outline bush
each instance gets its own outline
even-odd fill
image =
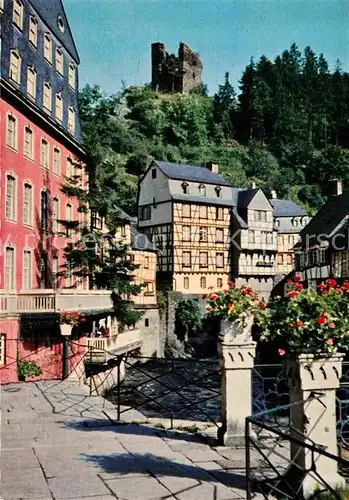
[[[18,360],[17,363],[17,369],[18,377],[19,379],[23,379],[32,377],[36,377],[42,374],[42,371],[40,367],[33,361],[24,361]]]

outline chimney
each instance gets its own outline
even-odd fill
[[[219,173],[219,164],[214,162],[206,162],[206,168],[212,172],[213,173]]]
[[[343,192],[343,184],[341,180],[336,179],[332,179],[331,181],[330,179],[330,194],[335,195],[341,195]]]
[[[275,190],[272,190],[271,193],[271,199],[277,199],[277,194]]]
[[[256,189],[256,184],[253,180],[252,185],[252,189]]]

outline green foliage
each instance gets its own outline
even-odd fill
[[[41,376],[42,372],[41,368],[33,361],[26,361],[18,360],[17,363],[17,372],[18,376],[20,379]]]
[[[302,54],[294,44],[271,61],[264,55],[256,62],[251,60],[242,73],[238,96],[230,82],[227,72],[215,95],[210,98],[204,85],[186,95],[157,93],[148,86],[124,88],[118,95],[106,96],[98,86],[86,86],[80,93],[80,111],[82,132],[89,159],[90,192],[96,192],[107,208],[115,199],[120,207],[135,214],[137,185],[138,178],[143,174],[152,159],[201,165],[205,162],[215,160],[220,164],[222,174],[236,187],[250,186],[253,181],[268,191],[276,189],[279,197],[290,197],[311,211],[319,209],[328,194],[326,190],[329,180],[336,177],[349,182],[349,75],[341,70],[340,63],[332,73],[323,54],[317,55],[308,46]]]
[[[329,355],[336,352],[346,352],[349,348],[349,283],[344,283],[340,287],[334,279],[328,279],[326,283],[319,285],[317,290],[304,290],[300,277],[296,276],[289,284],[290,290],[285,298],[277,297],[269,301],[268,308],[270,321],[268,326],[260,338],[261,342],[271,342],[279,347],[279,354],[283,355],[288,352],[297,354],[308,353],[318,357],[325,353]]]
[[[184,332],[184,337],[186,338],[191,335],[198,331],[201,327],[203,316],[202,311],[197,301],[193,299],[184,299],[179,302],[176,307],[176,329],[179,333]]]

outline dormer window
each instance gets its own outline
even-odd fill
[[[216,188],[215,186],[215,190],[217,198],[221,198],[221,188],[217,186]]]
[[[183,195],[184,194],[188,195],[189,193],[189,187],[188,183],[184,182],[182,184]]]
[[[205,185],[201,184],[199,186],[199,194],[202,196],[206,196],[206,189]]]

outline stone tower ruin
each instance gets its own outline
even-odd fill
[[[152,85],[153,89],[161,92],[168,93],[172,92],[179,93],[187,93],[191,90],[201,85],[202,64],[199,55],[191,50],[186,44],[180,43],[178,52],[178,56],[166,52],[165,46],[162,42],[152,43]]]

